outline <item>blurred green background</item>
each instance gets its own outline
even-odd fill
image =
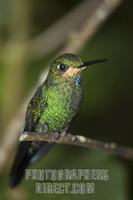
[[[79,54],[84,60],[99,58],[107,58],[108,62],[91,68],[83,74],[83,81],[84,97],[79,115],[72,124],[70,131],[76,134],[82,134],[88,137],[110,142],[113,141],[123,145],[133,146],[133,67],[133,10],[133,0],[125,0],[120,6],[109,18],[101,28],[85,46],[81,50]],[[81,1],[73,0],[54,0],[56,1],[48,0],[42,1],[28,0],[6,0],[4,1],[0,0],[0,137],[4,138],[4,131],[8,125],[8,123],[12,118],[30,90],[36,83],[40,74],[50,61],[56,55],[57,51],[52,52],[48,55],[40,59],[35,60],[32,56],[28,55],[25,48],[28,42],[43,31]],[[35,194],[34,181],[24,181],[14,190],[9,189],[8,184],[8,174],[16,151],[12,151],[12,157],[10,157],[0,176],[0,200],[18,199],[61,199],[65,200],[70,199],[78,199],[125,200],[132,199],[133,175],[133,164],[129,161],[124,160],[112,155],[97,151],[93,151],[79,147],[56,145],[52,151],[42,160],[32,167],[36,168],[107,168],[109,171],[110,180],[106,182],[96,181],[96,192],[92,195],[75,195]]]

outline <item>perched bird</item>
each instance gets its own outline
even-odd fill
[[[23,132],[36,132],[44,134],[47,134],[52,132],[56,132],[60,133],[62,132],[66,132],[68,128],[70,123],[76,114],[78,113],[82,96],[81,78],[81,74],[82,70],[86,68],[86,66],[97,63],[105,61],[106,60],[99,60],[84,62],[77,55],[71,54],[64,54],[57,58],[51,63],[49,67],[49,71],[48,75],[46,79],[39,87],[35,93],[28,106],[25,118],[25,123]],[[11,171],[9,179],[9,184],[11,188],[15,187],[19,183],[23,176],[27,166],[34,163],[44,156],[51,148],[53,144],[46,142],[37,142],[25,141],[19,143],[18,149]]]

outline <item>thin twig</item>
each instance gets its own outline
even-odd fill
[[[21,142],[24,141],[46,141],[50,143],[54,143],[65,144],[74,145],[88,148],[96,150],[97,149],[117,155],[121,156],[121,157],[126,159],[133,160],[133,149],[128,147],[124,147],[119,145],[115,143],[109,143],[96,140],[88,138],[85,137],[80,135],[76,135],[76,136],[69,133],[65,133],[57,134],[59,133],[42,134],[44,133],[40,134],[35,132],[26,132],[22,134],[19,139]]]

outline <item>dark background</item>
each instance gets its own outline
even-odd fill
[[[83,75],[83,84],[84,96],[80,112],[78,116],[73,123],[70,130],[73,134],[81,134],[88,137],[110,142],[114,141],[122,145],[129,146],[133,146],[133,55],[133,4],[133,0],[125,0],[120,6],[109,18],[91,40],[84,45],[79,54],[85,60],[100,58],[107,58],[108,62],[94,66],[87,70]],[[49,26],[66,13],[80,1],[73,0],[54,0],[56,1],[48,0],[43,1],[41,0],[19,1],[20,7],[16,6],[15,0],[11,1],[8,0],[4,1],[0,0],[0,92],[0,136],[3,137],[5,129],[9,122],[12,118],[30,90],[35,84],[41,72],[47,65],[55,55],[56,51],[40,59],[35,60],[23,53],[25,44],[43,31]],[[96,181],[96,191],[94,195],[53,195],[35,194],[34,185],[34,181],[24,181],[13,191],[8,188],[8,174],[16,151],[12,151],[12,157],[10,157],[0,176],[0,199],[44,199],[93,199],[124,200],[131,199],[132,188],[133,184],[133,166],[132,162],[98,151],[93,151],[79,147],[56,145],[52,151],[42,160],[32,167],[35,168],[107,168],[109,171],[110,180],[106,182],[102,181]],[[21,30],[21,24],[19,24],[19,19],[22,16],[17,13],[22,10],[25,14],[25,18],[21,21],[25,30]],[[18,16],[18,26],[14,25],[14,15]],[[17,40],[18,42],[21,37],[20,46],[15,45]],[[16,65],[12,64],[15,60]]]

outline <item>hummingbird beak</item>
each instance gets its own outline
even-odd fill
[[[100,60],[96,60],[84,62],[79,66],[75,67],[75,68],[70,66],[68,70],[61,76],[66,77],[71,77],[76,74],[77,74],[83,70],[87,68],[86,67],[90,65],[95,64],[101,63],[107,61],[106,59],[98,59]]]
[[[84,62],[79,66],[77,67],[80,68],[82,70],[89,66],[90,65],[97,64],[108,61],[105,59],[100,59],[98,60],[88,61]]]

